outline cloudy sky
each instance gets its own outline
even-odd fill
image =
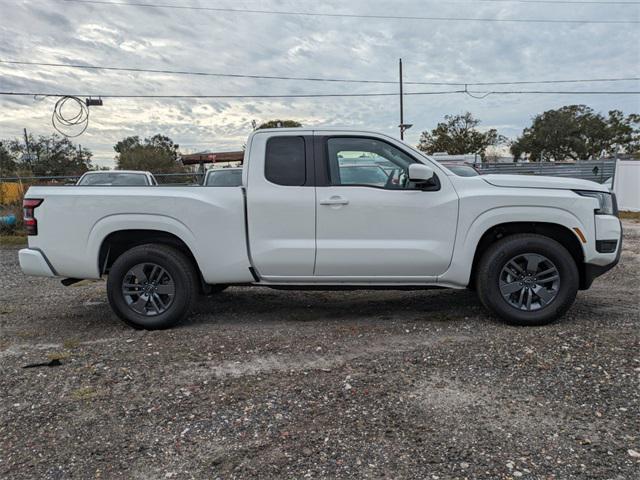
[[[403,57],[406,81],[479,82],[640,77],[640,24],[528,23],[412,20],[280,15],[79,3],[60,0],[0,0],[0,60],[24,61],[245,74],[381,80],[397,80],[397,58]],[[163,133],[174,139],[184,152],[239,149],[251,128],[251,122],[280,118],[296,119],[306,126],[339,125],[376,130],[397,135],[398,97],[287,99],[105,99],[104,106],[92,108],[89,127],[76,141],[93,150],[95,163],[113,166],[113,144],[124,136]],[[332,83],[205,77],[9,65],[0,63],[0,91],[13,91],[103,95],[114,94],[220,95],[396,92],[395,85]],[[219,0],[125,0],[121,2],[261,10],[378,15],[515,19],[640,20],[640,4],[571,4],[567,2],[405,0],[401,1]],[[640,111],[640,95],[492,95],[480,100],[461,94],[405,97],[405,122],[415,124],[406,139],[416,145],[420,131],[433,128],[445,115],[469,111],[481,119],[483,128],[496,128],[507,137],[516,137],[535,114],[567,104],[583,103],[603,112],[616,108],[628,113]],[[50,118],[55,99],[0,96],[0,139],[19,137],[24,127],[38,136],[53,133]],[[623,82],[489,87],[502,90],[640,90],[640,81]],[[451,90],[460,87],[406,86],[405,91]]]

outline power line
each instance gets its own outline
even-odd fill
[[[640,5],[640,1],[609,1],[595,0],[591,1],[587,0],[477,0],[475,1],[490,3],[514,3],[537,4],[573,5],[577,4],[598,5]]]
[[[494,91],[484,92],[464,91],[464,93],[473,93],[489,95],[498,95],[521,94],[548,94],[571,95],[633,95],[640,94],[640,91],[558,91],[536,90],[530,90],[526,91],[520,90],[522,91]]]
[[[326,78],[304,77],[275,76],[265,75],[238,74],[192,71],[153,69],[122,67],[116,67],[89,65],[73,64],[46,63],[33,62],[0,60],[0,63],[19,65],[72,68],[115,71],[151,73],[202,76],[242,78],[258,79],[281,80],[309,81],[324,82],[364,83],[385,84],[396,84],[397,81],[364,80],[344,79]],[[440,85],[449,85],[445,83],[433,83]],[[455,84],[459,86],[464,84]]]
[[[96,94],[23,92],[0,91],[0,95],[5,96],[57,97],[83,97],[125,99],[261,99],[294,98],[365,97],[380,97],[397,96],[398,92],[354,93],[308,94],[264,94],[232,95],[196,94],[192,95],[180,94],[167,95],[149,94]],[[456,94],[483,95],[475,98],[483,98],[489,95],[539,94],[576,95],[639,95],[640,91],[564,91],[530,90],[484,91],[458,90],[451,90],[447,91],[404,92],[404,96],[416,96],[437,95]]]
[[[602,78],[588,79],[569,79],[551,80],[529,81],[492,82],[480,82],[460,84],[454,84],[457,85],[484,86],[515,85],[544,84],[576,83],[608,82],[631,81],[636,81],[640,80],[640,77],[629,77],[625,78],[610,78],[606,79]]]
[[[78,97],[120,98],[124,99],[145,98],[170,99],[249,99],[272,98],[315,98],[338,97],[367,97],[398,96],[397,92],[389,93],[347,93],[325,94],[279,94],[215,95],[204,94],[184,95],[161,95],[153,94],[149,95],[141,94],[133,94],[129,95],[113,94],[100,95],[92,94],[45,93],[19,92],[0,92],[0,95],[19,96],[48,97],[57,97],[61,96]],[[459,93],[463,93],[465,90],[453,90],[451,91],[417,92],[411,93],[405,93],[405,95],[433,95]]]
[[[551,23],[588,24],[639,24],[640,20],[585,20],[563,19],[526,19],[512,18],[508,19],[498,18],[475,18],[453,17],[389,15],[373,14],[325,13],[297,11],[275,11],[269,10],[195,6],[147,3],[136,3],[98,0],[61,0],[66,2],[73,3],[119,6],[129,6],[160,9],[190,10],[220,12],[278,15],[295,16],[369,19],[400,20],[421,21],[438,21],[457,22],[466,21],[475,22],[528,23]]]
[[[55,130],[66,137],[71,138],[77,137],[83,134],[89,126],[89,104],[78,98],[65,96],[58,99],[54,107],[51,122]],[[69,102],[74,103],[77,108],[76,113],[65,110],[65,105]]]
[[[223,73],[159,69],[152,69],[128,67],[119,67],[77,64],[69,64],[0,60],[0,63],[16,65],[51,67],[60,68],[74,68],[92,70],[119,71],[126,72],[149,73],[202,76],[260,79],[325,82],[360,83],[371,84],[397,84],[397,81],[377,80],[341,79],[333,78],[276,76],[245,74]],[[624,78],[565,79],[551,80],[496,82],[433,82],[405,81],[404,84],[419,85],[448,86],[476,86],[544,84],[571,83],[611,82],[630,81],[639,81],[640,77],[627,77]]]

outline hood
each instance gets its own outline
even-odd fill
[[[555,189],[574,190],[584,190],[610,192],[606,186],[592,181],[572,178],[530,175],[488,174],[490,175],[481,175],[481,178],[489,184],[500,187],[531,188]]]

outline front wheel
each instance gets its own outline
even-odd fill
[[[135,247],[127,251],[117,258],[110,270],[107,281],[107,291],[109,302],[113,310],[124,322],[133,327],[151,330],[171,327],[186,318],[191,311],[198,288],[198,281],[193,265],[185,255],[176,249],[163,245],[148,244]]]
[[[579,273],[573,257],[561,244],[545,236],[534,234],[520,234],[506,237],[493,244],[483,255],[478,266],[475,285],[482,304],[508,323],[519,325],[531,326],[548,324],[563,315],[574,302],[579,284]]]

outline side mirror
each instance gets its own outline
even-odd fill
[[[434,170],[430,167],[426,165],[418,163],[414,163],[409,166],[408,171],[409,181],[416,183],[426,183],[432,180],[434,176]]]

